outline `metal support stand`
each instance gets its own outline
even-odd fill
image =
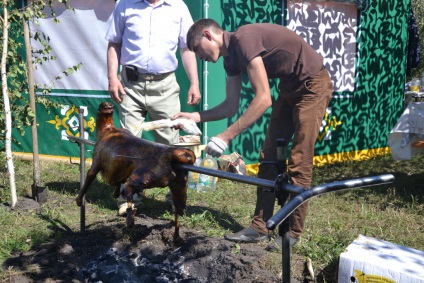
[[[80,174],[80,189],[81,189],[85,181],[85,144],[83,143],[79,143],[80,149],[80,162],[79,166]],[[80,208],[80,232],[83,233],[85,232],[85,211],[86,199],[84,195],[82,202],[82,204]],[[80,137],[84,139],[84,108],[80,107],[79,110],[79,127]]]
[[[276,179],[274,191],[278,203],[282,208],[286,204],[289,198],[289,194],[285,191],[281,189],[284,184],[289,184],[289,176],[287,173],[286,159],[287,161],[286,155],[287,143],[285,139],[277,139],[276,143],[277,151],[277,164],[279,176]],[[291,254],[290,249],[290,222],[288,216],[279,226],[279,234],[282,238],[282,278],[283,282],[290,282],[291,278],[290,273],[290,258]]]
[[[95,142],[88,140],[84,139],[84,108],[80,107],[79,109],[79,129],[80,137],[70,136],[66,137],[72,142],[77,142],[80,148],[80,161],[79,165],[80,177],[80,190],[85,182],[85,160],[86,162],[85,153],[85,144],[93,146],[95,145]],[[82,204],[80,208],[80,231],[81,233],[85,232],[85,210],[86,200],[84,195],[83,199]]]

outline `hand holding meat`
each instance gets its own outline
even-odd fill
[[[180,112],[176,114],[172,117],[172,120],[175,120],[179,118],[183,118],[191,121],[195,123],[197,123],[201,122],[201,120],[199,112]]]
[[[115,199],[121,194],[128,201],[127,216],[127,226],[133,226],[136,209],[132,209],[133,195],[149,188],[169,186],[173,197],[175,224],[174,240],[179,239],[179,228],[178,215],[182,215],[186,208],[188,171],[179,169],[173,167],[173,163],[193,164],[196,158],[194,153],[190,149],[165,145],[148,141],[134,136],[127,130],[115,127],[113,123],[113,103],[102,102],[97,113],[96,126],[97,141],[94,148],[92,167],[88,170],[86,179],[76,199],[77,206],[81,206],[83,197],[99,171],[107,183],[115,187],[114,195]],[[119,189],[122,183],[123,189]]]
[[[172,127],[177,129],[181,129],[187,133],[193,135],[199,135],[199,137],[202,133],[198,127],[197,127],[196,123],[190,120],[183,118],[179,118],[174,120],[168,119],[166,119],[158,120],[150,122],[145,122],[141,124],[139,130],[144,130],[148,131],[153,130],[169,127],[170,128]]]

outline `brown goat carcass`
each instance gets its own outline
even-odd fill
[[[88,172],[83,186],[76,200],[77,205],[81,207],[83,197],[95,177],[100,171],[105,181],[116,188],[113,195],[116,199],[121,193],[128,203],[126,223],[128,227],[133,227],[136,209],[132,208],[133,195],[148,188],[169,186],[172,193],[174,207],[175,223],[174,240],[179,239],[179,228],[178,215],[182,215],[186,209],[187,191],[187,179],[188,171],[173,167],[173,163],[194,164],[196,157],[192,150],[185,148],[160,144],[152,142],[133,136],[128,130],[115,127],[113,121],[114,105],[109,102],[102,102],[99,106],[96,121],[96,129],[97,141],[94,147],[92,165]],[[123,190],[119,189],[123,183]]]

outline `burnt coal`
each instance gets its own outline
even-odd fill
[[[266,258],[265,246],[256,244],[237,244],[227,241],[223,237],[211,238],[198,231],[185,227],[181,228],[181,235],[184,240],[181,246],[173,246],[173,225],[167,220],[152,218],[145,215],[139,215],[136,219],[136,224],[132,229],[127,229],[123,220],[118,222],[114,221],[89,226],[85,233],[68,232],[50,242],[35,246],[26,252],[17,252],[8,257],[2,267],[11,274],[6,282],[18,282],[33,283],[38,282],[61,283],[65,282],[82,283],[142,283],[147,282],[206,283],[230,283],[234,282],[253,283],[280,282],[281,278],[274,274],[265,266]]]
[[[195,278],[187,278],[187,271],[185,270],[184,263],[185,258],[181,256],[177,253],[173,255],[168,259],[162,254],[158,247],[151,246],[148,248],[143,247],[141,251],[144,257],[135,253],[127,254],[121,253],[115,248],[111,248],[109,251],[92,262],[87,267],[80,269],[87,282],[105,283],[112,282],[141,283],[156,282],[160,283],[179,282],[202,282]]]

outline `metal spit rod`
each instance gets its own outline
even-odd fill
[[[284,183],[280,184],[281,188],[280,189],[286,192],[297,194],[297,196],[289,201],[283,208],[267,221],[267,229],[273,230],[299,206],[310,199],[316,196],[331,192],[363,187],[387,184],[394,182],[394,176],[391,174],[384,174],[375,176],[333,182],[317,186],[310,189],[303,188],[295,185]],[[225,172],[214,169],[205,168],[196,166],[177,163],[173,165],[177,168],[204,174],[230,180],[258,186],[270,188],[274,189],[278,184],[274,181],[241,175],[233,173]]]
[[[177,163],[173,164],[176,168],[204,174],[230,180],[244,183],[252,185],[274,189],[276,185],[275,179],[274,181],[247,176],[242,175],[228,172],[224,172],[219,170],[206,168],[197,166]],[[290,184],[283,184],[283,189],[289,193],[300,194],[307,189]]]
[[[80,144],[86,144],[92,146],[94,146],[96,142],[94,141],[88,140],[83,138],[75,137],[77,136],[72,136],[68,135],[67,137],[70,141],[74,142],[78,142]]]
[[[274,189],[276,184],[275,181],[268,180],[252,177],[237,174],[233,173],[220,171],[218,170],[200,167],[199,166],[176,163],[173,165],[177,168],[208,175],[230,180],[258,186],[263,187]],[[302,192],[307,189],[296,186],[289,184],[284,184],[284,190],[290,193],[300,194]],[[73,136],[68,136],[68,139],[75,142],[86,144],[94,146],[96,142],[85,139]]]
[[[386,174],[384,175],[374,176],[334,182],[317,186],[313,188],[309,189],[304,188],[290,184],[285,183],[279,184],[282,190],[290,193],[297,194],[297,196],[291,200],[272,217],[267,222],[267,228],[273,230],[299,206],[308,200],[314,197],[325,193],[343,190],[368,186],[381,185],[394,182],[394,176],[391,174]],[[278,186],[276,181],[267,180],[254,177],[246,176],[228,172],[224,172],[219,170],[206,168],[193,165],[175,163],[172,165],[179,169],[195,172],[230,180],[244,183],[261,187],[269,188],[273,190]],[[71,141],[94,146],[96,142],[85,139],[72,136],[67,136]],[[81,155],[83,156],[83,151]]]
[[[360,178],[333,182],[321,185],[314,187],[309,190],[305,190],[301,193],[292,199],[267,221],[266,226],[268,230],[273,230],[279,225],[298,207],[305,202],[314,197],[326,193],[344,190],[369,186],[381,185],[391,183],[393,182],[395,178],[392,174],[384,174],[380,175]]]
[[[281,184],[281,189],[290,193],[297,194],[297,197],[283,208],[267,222],[267,228],[272,230],[276,228],[291,212],[304,202],[313,197],[324,193],[352,188],[376,185],[384,184],[393,182],[394,176],[390,174],[361,178],[330,183],[322,185],[309,189],[304,188],[290,184],[284,183]],[[176,163],[173,165],[177,168],[199,173],[248,184],[268,188],[274,190],[277,185],[275,181],[267,180],[228,172],[191,165]],[[72,136],[67,136],[71,141],[94,146],[96,142],[85,139]]]

